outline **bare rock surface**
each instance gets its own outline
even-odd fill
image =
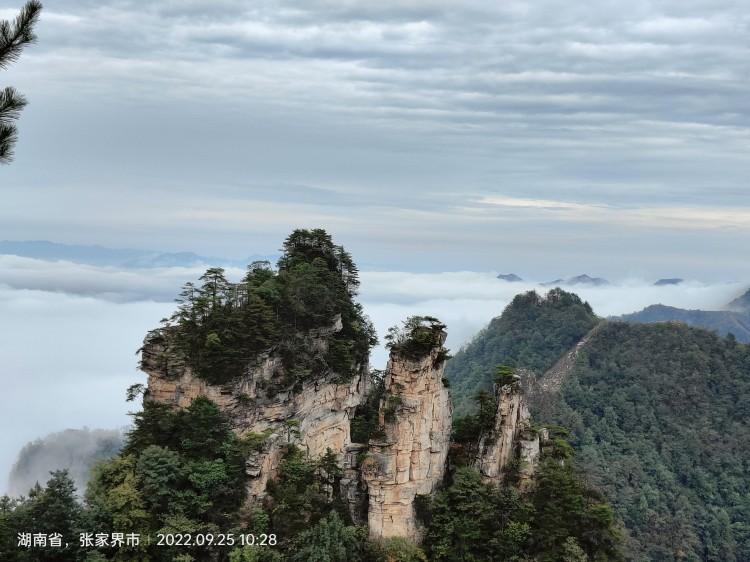
[[[385,436],[383,440],[371,440],[368,457],[362,462],[362,471],[369,493],[368,524],[372,538],[405,537],[418,541],[420,532],[414,509],[415,496],[431,494],[443,480],[450,441],[452,408],[448,390],[442,382],[444,363],[440,345],[419,359],[408,358],[392,351],[385,375],[385,394],[380,407],[380,420]],[[442,342],[446,338],[443,331]]]
[[[244,375],[226,385],[210,384],[193,373],[190,367],[168,348],[168,343],[162,338],[147,338],[142,351],[142,368],[148,375],[148,389],[145,399],[186,409],[197,396],[205,396],[215,403],[228,417],[234,431],[240,436],[255,433],[267,435],[262,450],[251,454],[245,465],[249,478],[248,501],[252,502],[264,497],[267,481],[276,476],[285,445],[293,443],[302,448],[313,458],[321,457],[329,447],[342,463],[347,448],[350,444],[350,419],[366,392],[367,379],[364,368],[348,383],[338,383],[335,372],[305,381],[299,388],[285,388],[282,384],[285,374],[281,359],[271,354],[266,354],[247,366]],[[317,330],[307,335],[311,347],[323,353],[327,345],[327,335],[342,328],[338,317],[329,330]],[[290,427],[292,421],[299,425]]]

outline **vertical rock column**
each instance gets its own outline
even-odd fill
[[[371,439],[369,453],[362,465],[362,473],[367,484],[369,497],[368,522],[371,537],[378,539],[398,536],[419,540],[420,532],[413,504],[417,495],[430,494],[443,480],[450,441],[452,410],[448,389],[442,383],[444,364],[442,345],[445,340],[445,332],[440,332],[439,344],[420,358],[408,358],[393,350],[385,374],[385,394],[380,406],[379,419],[382,430],[381,439]]]
[[[497,406],[493,427],[480,435],[475,465],[487,482],[500,483],[503,477],[503,471],[512,459],[516,458],[520,461],[519,474],[522,483],[531,479],[540,454],[540,438],[531,428],[530,415],[519,382],[505,385],[495,385],[495,399]]]

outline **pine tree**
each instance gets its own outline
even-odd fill
[[[4,69],[17,60],[25,46],[36,41],[34,29],[43,5],[37,0],[29,0],[14,21],[0,21],[0,69]],[[12,87],[6,87],[0,90],[0,164],[9,163],[12,159],[14,146],[17,139],[17,129],[14,123],[18,118],[21,111],[27,103],[26,99]]]
[[[61,535],[62,548],[51,547],[34,552],[39,561],[61,562],[77,560],[78,542],[82,513],[82,509],[76,498],[75,486],[67,470],[51,471],[51,477],[44,488],[36,488],[30,495],[29,500],[28,513],[33,532],[44,533],[50,536],[57,534]]]

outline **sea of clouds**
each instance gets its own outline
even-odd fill
[[[118,428],[129,424],[128,411],[138,406],[125,402],[125,388],[146,379],[137,369],[136,353],[146,332],[174,309],[173,299],[183,282],[197,279],[202,269],[185,267],[134,269],[100,267],[60,261],[52,262],[14,256],[0,256],[0,395],[0,427],[9,428],[0,433],[0,492],[4,491],[6,477],[19,450],[29,441],[62,429],[84,427]],[[515,294],[528,290],[547,291],[535,282],[510,283],[497,279],[494,272],[459,272],[429,273],[362,271],[360,300],[381,336],[391,326],[414,314],[433,315],[448,325],[448,347],[456,351],[505,308]],[[626,279],[605,287],[580,286],[569,288],[589,302],[601,317],[637,311],[651,304],[660,303],[684,308],[719,309],[747,288],[747,283],[735,282],[708,284],[691,281],[672,286],[653,286],[653,280]],[[372,366],[382,369],[388,356],[381,343],[372,354]],[[228,278],[238,280],[243,272],[239,269],[228,269]]]

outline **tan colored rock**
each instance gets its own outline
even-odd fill
[[[446,333],[441,331],[441,345],[419,359],[408,359],[392,351],[385,375],[385,394],[380,407],[380,421],[386,437],[381,441],[371,440],[369,454],[362,464],[362,474],[367,484],[369,495],[368,522],[371,537],[378,539],[398,536],[418,540],[420,531],[414,512],[414,502],[416,495],[431,494],[443,480],[451,432],[452,408],[448,391],[442,383],[444,362],[441,350]]]
[[[267,481],[276,476],[283,449],[290,442],[304,449],[314,458],[322,456],[329,447],[342,462],[346,449],[350,442],[350,419],[367,391],[366,365],[350,383],[340,384],[334,381],[335,375],[307,381],[297,390],[280,389],[285,375],[281,359],[272,355],[263,356],[248,366],[243,376],[225,385],[212,385],[201,379],[170,350],[164,338],[152,337],[147,339],[142,350],[141,368],[148,374],[148,390],[144,399],[186,408],[197,397],[203,395],[213,401],[228,417],[233,430],[241,436],[251,433],[264,433],[268,435],[262,451],[254,453],[247,460],[246,468],[249,478],[248,501],[252,502],[264,497]],[[306,345],[323,353],[326,351],[328,335],[341,329],[341,321],[338,317],[331,327],[306,334]],[[299,424],[295,431],[286,431],[284,422],[295,419]]]
[[[519,382],[506,385],[495,385],[495,397],[497,408],[493,428],[480,434],[475,463],[476,467],[488,482],[501,483],[504,470],[515,457],[519,460],[519,476],[522,489],[530,483],[539,460],[540,452],[540,443],[538,434],[532,430],[528,407]]]

